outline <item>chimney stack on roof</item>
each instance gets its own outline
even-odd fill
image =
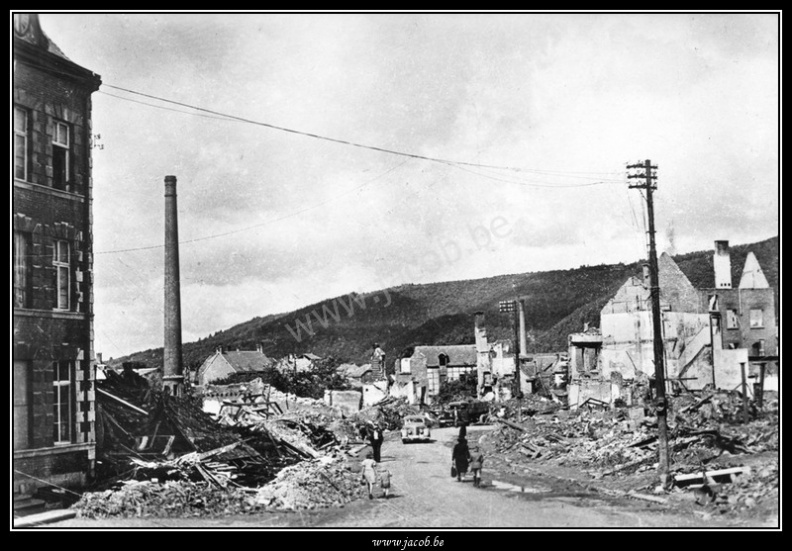
[[[729,240],[716,240],[713,259],[713,263],[715,280],[715,288],[720,289],[732,289],[731,270]]]
[[[222,345],[218,345],[216,349],[216,353],[221,354],[225,353],[224,352],[224,349]]]

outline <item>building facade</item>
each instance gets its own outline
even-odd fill
[[[92,309],[91,126],[91,95],[102,84],[99,76],[69,60],[43,32],[36,14],[14,14],[13,59],[13,139],[14,143],[13,190],[13,418],[14,492],[28,493],[47,482],[69,487],[83,485],[93,472],[95,453]]]
[[[195,384],[199,386],[204,386],[225,378],[236,373],[261,373],[274,365],[274,361],[264,354],[262,346],[258,345],[256,350],[250,351],[228,351],[219,346],[215,353],[208,357],[197,370]]]

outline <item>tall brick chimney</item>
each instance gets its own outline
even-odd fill
[[[164,350],[163,387],[173,396],[181,396],[184,382],[182,354],[180,296],[179,252],[178,237],[177,202],[176,188],[177,180],[175,176],[166,176],[164,180],[165,184],[165,248],[164,283]]]
[[[713,262],[715,282],[715,288],[720,289],[732,289],[729,240],[717,240],[715,243]]]

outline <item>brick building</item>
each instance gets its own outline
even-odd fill
[[[84,484],[94,469],[95,448],[92,312],[91,123],[91,95],[102,84],[99,76],[69,60],[43,32],[36,14],[14,14],[13,59],[13,139],[14,143],[13,190],[13,435],[14,493],[28,493],[47,482],[69,487]]]
[[[714,261],[716,288],[700,290],[701,310],[706,311],[715,311],[720,317],[724,331],[723,346],[730,349],[745,348],[749,350],[749,356],[777,356],[778,340],[778,326],[774,292],[763,273],[758,261],[753,252],[748,252],[738,287],[733,289],[732,283],[729,241],[715,241]],[[716,301],[712,301],[712,297],[717,297]]]

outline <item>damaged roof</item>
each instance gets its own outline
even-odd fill
[[[475,366],[477,363],[477,353],[475,343],[468,345],[450,345],[428,346],[416,346],[412,357],[419,355],[426,357],[428,366],[439,365],[439,357],[442,353],[448,356],[448,366]]]

